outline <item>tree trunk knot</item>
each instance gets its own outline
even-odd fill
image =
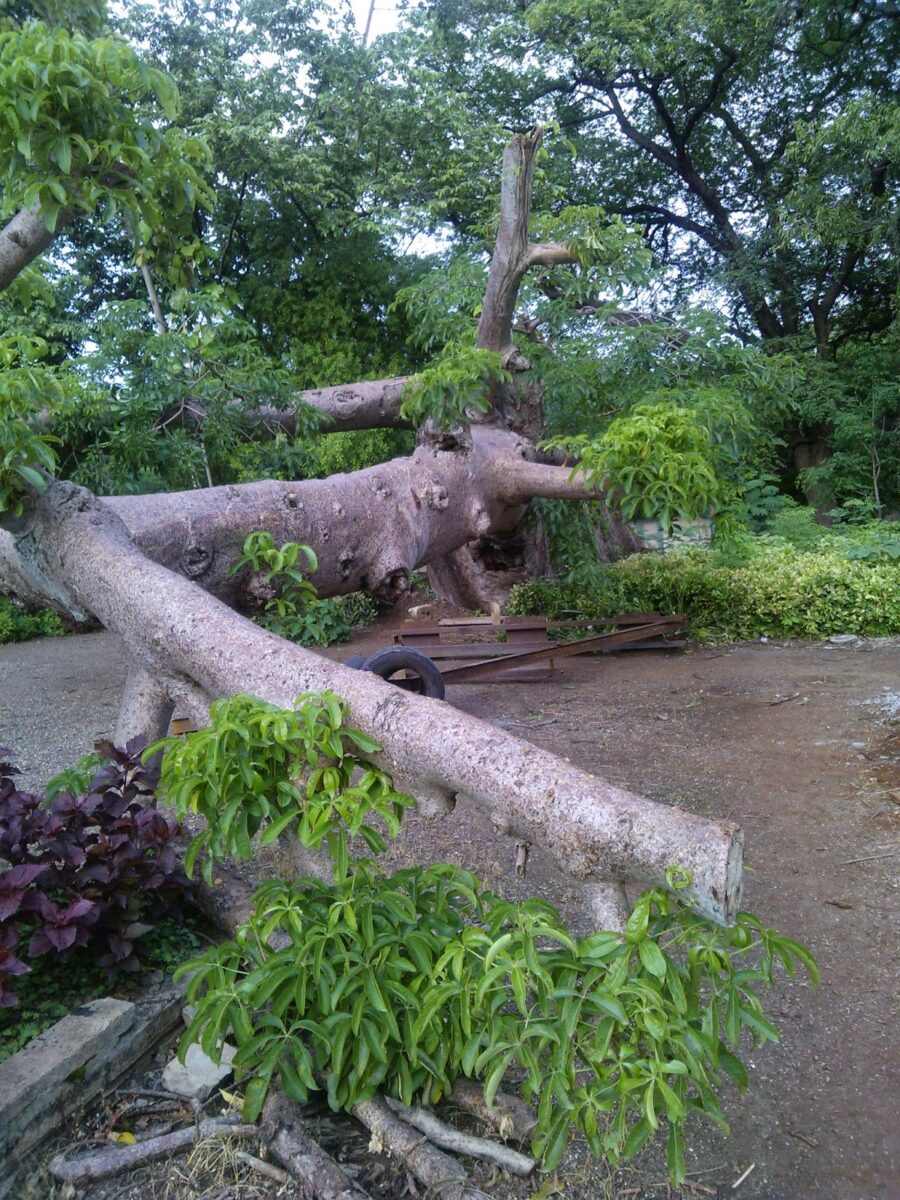
[[[432,481],[423,491],[423,497],[428,507],[437,511],[443,511],[448,507],[449,497],[447,489],[440,483],[436,481]]]
[[[195,579],[204,574],[211,566],[215,557],[212,548],[199,545],[193,545],[186,548],[181,557],[181,567],[184,575],[191,579]]]

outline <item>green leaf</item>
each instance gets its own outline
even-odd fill
[[[624,1158],[629,1159],[637,1155],[644,1145],[654,1132],[654,1128],[644,1116],[631,1130],[625,1141],[622,1153]]]
[[[669,1176],[673,1185],[679,1187],[683,1184],[686,1178],[686,1169],[684,1147],[684,1138],[683,1127],[679,1124],[670,1124],[668,1132],[667,1147],[667,1167]]]
[[[667,966],[665,957],[660,950],[657,944],[651,938],[645,938],[638,943],[639,956],[643,965],[648,972],[661,979],[666,975]]]
[[[258,1076],[249,1081],[245,1090],[243,1104],[243,1117],[246,1123],[253,1123],[259,1119],[270,1084],[270,1079]]]

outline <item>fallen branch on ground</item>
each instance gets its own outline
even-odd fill
[[[493,1105],[487,1105],[482,1084],[461,1076],[456,1081],[448,1098],[461,1109],[494,1128],[504,1140],[514,1139],[521,1143],[529,1142],[536,1125],[535,1114],[520,1097],[497,1091]]]
[[[535,1159],[488,1139],[466,1134],[450,1126],[441,1120],[432,1112],[419,1106],[411,1107],[389,1098],[386,1104],[408,1124],[427,1136],[434,1145],[470,1157],[476,1158],[493,1164],[512,1174],[526,1177],[538,1166]]]
[[[377,1146],[404,1165],[417,1180],[444,1200],[490,1200],[486,1195],[470,1183],[462,1165],[431,1143],[429,1139],[392,1112],[384,1100],[377,1098],[357,1104],[352,1112],[370,1131]]]
[[[54,1178],[78,1186],[132,1169],[159,1158],[182,1152],[206,1137],[259,1137],[259,1130],[256,1126],[230,1123],[217,1120],[205,1120],[196,1125],[188,1126],[175,1132],[130,1145],[93,1152],[68,1160],[62,1153],[51,1160],[50,1171]]]

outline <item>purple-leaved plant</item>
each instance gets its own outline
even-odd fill
[[[16,1005],[14,979],[30,970],[27,960],[52,953],[63,960],[76,949],[91,946],[97,963],[112,970],[137,970],[136,940],[152,926],[145,923],[173,904],[190,887],[176,852],[177,825],[152,807],[159,768],[141,763],[142,742],[132,741],[122,750],[105,741],[96,747],[109,761],[94,776],[84,796],[62,792],[45,804],[38,795],[18,790],[15,778],[19,773],[0,748],[0,858],[7,866],[0,870],[0,1008]]]

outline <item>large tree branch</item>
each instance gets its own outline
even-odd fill
[[[725,253],[727,248],[720,235],[714,230],[683,214],[679,214],[664,206],[650,203],[638,203],[617,209],[623,215],[651,218],[655,216],[659,218],[659,223],[672,225],[686,232],[692,233],[699,237],[718,252]]]
[[[72,214],[62,209],[58,214],[55,232],[50,232],[40,212],[31,208],[22,208],[0,231],[0,292],[7,289],[19,273],[47,249],[61,230],[72,220]]]
[[[535,161],[543,133],[539,127],[528,134],[517,134],[506,146],[502,160],[499,228],[496,239],[476,337],[477,346],[496,351],[506,363],[514,359],[517,352],[512,337],[512,326],[515,306],[521,281],[528,267],[528,255],[531,248],[528,239],[528,226]]]
[[[691,882],[682,894],[701,911],[718,920],[732,920],[740,899],[742,838],[738,828],[642,799],[578,770],[553,755],[443,703],[414,696],[367,673],[342,666],[258,628],[184,577],[144,557],[111,507],[72,484],[56,482],[37,500],[26,516],[17,549],[30,557],[39,574],[55,579],[108,628],[119,633],[132,660],[157,677],[189,680],[211,698],[246,692],[282,706],[291,706],[300,693],[330,689],[347,699],[353,724],[368,732],[384,749],[374,758],[431,813],[447,812],[459,794],[488,811],[500,831],[541,847],[566,874],[587,882],[628,879],[665,886],[667,870],[676,864],[690,873]]]
[[[307,405],[317,410],[321,416],[317,432],[333,432],[380,428],[411,428],[411,424],[400,415],[403,390],[410,377],[395,377],[381,380],[365,381],[303,391],[297,396],[298,406]],[[247,425],[265,430],[280,431],[295,437],[298,423],[296,406],[282,409],[269,405],[244,410],[243,419]]]
[[[737,53],[729,47],[723,47],[721,59],[712,76],[704,98],[689,114],[685,122],[682,132],[683,142],[688,142],[695,127],[704,116],[708,115],[718,100],[723,84],[728,73],[737,61]]]
[[[517,527],[532,496],[587,499],[583,486],[567,483],[568,470],[530,463],[533,452],[529,442],[505,430],[476,425],[467,454],[421,446],[410,456],[346,475],[298,482],[267,481],[184,492],[110,498],[102,502],[122,518],[139,547],[156,561],[185,574],[232,605],[246,606],[246,578],[230,574],[248,532],[267,529],[278,542],[295,541],[312,545],[318,557],[318,570],[311,578],[325,597],[365,589],[392,602],[406,591],[412,571],[485,535],[503,534]],[[5,582],[0,553],[0,586]]]
[[[526,269],[535,266],[543,266],[548,267],[573,263],[575,259],[568,244],[560,242],[553,242],[549,243],[530,243],[525,254]]]

